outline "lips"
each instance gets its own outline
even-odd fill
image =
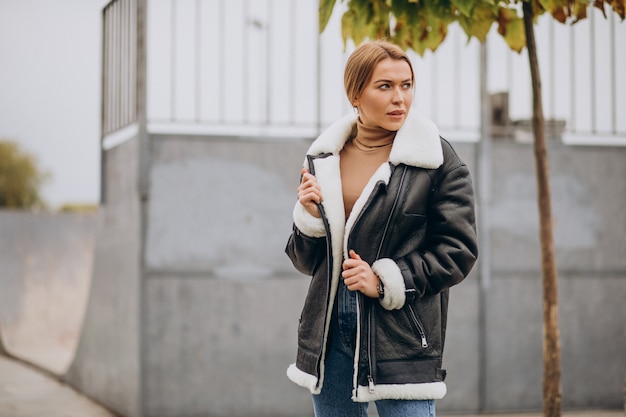
[[[389,112],[388,115],[393,116],[400,116],[404,115],[404,111],[400,110],[394,110],[396,111]]]

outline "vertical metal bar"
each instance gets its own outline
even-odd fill
[[[113,17],[113,13],[112,4],[107,10],[107,85],[106,98],[107,118],[106,116],[107,133],[111,133],[113,126],[113,116],[114,104],[113,100],[114,82],[114,74],[113,67],[114,61],[112,52],[114,48]]]
[[[101,98],[101,133],[102,139],[108,132],[108,124],[107,120],[108,116],[108,42],[108,36],[109,32],[108,27],[108,9],[106,6],[102,12],[102,37],[101,72],[102,70],[101,78],[102,87]]]
[[[295,112],[296,104],[294,99],[295,91],[295,81],[296,67],[295,65],[296,61],[295,57],[296,51],[295,39],[296,27],[295,23],[297,14],[296,13],[296,6],[297,2],[289,2],[290,8],[289,36],[288,34],[289,42],[289,51],[290,57],[289,61],[290,65],[289,78],[289,93],[290,93],[288,101],[289,105],[289,123],[295,124]]]
[[[460,52],[458,31],[455,31],[455,35],[453,39],[454,45],[453,44],[454,51],[453,64],[453,68],[457,69],[453,76],[453,89],[456,93],[460,91],[460,71],[458,70],[460,67],[459,62]],[[456,129],[460,128],[460,104],[462,101],[462,97],[457,97],[453,102],[453,127]]]
[[[576,80],[575,49],[575,38],[576,34],[573,25],[570,29],[570,67],[571,71],[570,78],[570,92],[571,96],[570,101],[570,129],[573,134],[577,130],[575,125],[576,117]]]
[[[201,99],[202,81],[201,77],[202,71],[201,53],[202,49],[202,36],[201,23],[202,13],[201,0],[196,0],[195,27],[196,38],[195,43],[195,86],[194,90],[195,98],[195,121],[200,123],[201,117]]]
[[[120,124],[117,128],[124,126],[127,120],[127,105],[128,83],[127,71],[128,65],[127,53],[128,43],[127,11],[128,0],[120,0],[120,23],[121,43],[121,47],[119,51],[120,59],[120,71],[121,85],[119,93],[120,97]]]
[[[116,29],[117,39],[115,52],[116,60],[116,70],[117,84],[115,93],[116,111],[115,129],[117,130],[120,127],[122,118],[122,89],[123,85],[122,68],[122,54],[121,54],[123,43],[123,29],[121,20],[122,10],[121,0],[117,0],[115,4],[116,11],[115,16]]]
[[[111,81],[112,79],[111,88],[111,129],[114,130],[117,118],[116,109],[117,109],[116,94],[118,88],[117,65],[117,57],[115,52],[118,47],[118,29],[116,24],[117,16],[117,11],[116,9],[117,1],[114,1],[111,6]]]
[[[112,132],[114,125],[114,116],[115,106],[114,97],[116,77],[115,76],[115,58],[114,54],[115,46],[115,41],[114,8],[114,2],[112,2],[109,11],[109,72],[110,76],[109,89],[109,127]]]
[[[611,95],[611,132],[613,135],[617,135],[617,98],[616,91],[617,87],[616,68],[616,54],[617,52],[616,47],[615,24],[615,17],[614,13],[610,13],[610,69],[611,89],[610,87]]]
[[[101,36],[101,43],[102,47],[101,52],[101,77],[100,124],[100,145],[99,150],[100,162],[100,200],[99,202],[102,207],[106,202],[106,181],[105,152],[103,146],[103,141],[107,131],[106,122],[107,83],[106,79],[107,75],[107,6],[102,11],[101,17],[102,21]]]
[[[137,33],[138,28],[137,21],[137,0],[132,0],[130,3],[130,15],[131,27],[130,51],[131,91],[131,100],[130,104],[131,114],[131,121],[136,122],[138,113],[137,106],[138,102],[137,97],[137,68],[138,64],[137,45],[138,38]]]
[[[596,119],[597,100],[596,81],[595,54],[595,13],[592,7],[592,11],[590,14],[590,61],[589,59],[591,74],[590,78],[591,92],[591,107],[590,111],[591,117],[591,133],[594,134],[597,132]]]
[[[272,60],[272,52],[273,50],[271,33],[273,28],[273,18],[272,20],[273,9],[272,5],[274,0],[268,0],[268,4],[267,9],[268,20],[266,36],[267,57],[266,66],[267,64],[266,103],[266,119],[265,124],[269,125],[271,121],[271,103],[272,81],[272,68],[271,64]]]
[[[134,78],[134,72],[133,68],[136,61],[134,54],[134,42],[136,38],[134,33],[133,4],[133,0],[128,0],[127,16],[129,37],[127,49],[127,70],[129,82],[127,97],[127,124],[134,122],[134,113],[133,109],[134,103],[134,93],[136,84]]]
[[[242,103],[244,103],[243,108],[243,120],[244,124],[249,124],[249,116],[250,100],[247,100],[246,93],[248,89],[250,69],[249,58],[250,53],[249,50],[249,34],[250,18],[247,14],[249,7],[249,0],[244,0],[242,15],[243,24],[242,29],[242,43],[243,41],[242,50],[243,74]]]
[[[321,59],[322,55],[321,48],[321,40],[319,22],[316,26],[317,29],[315,34],[316,44],[316,84],[317,84],[315,89],[316,93],[316,119],[315,124],[316,132],[316,136],[319,136],[321,134],[322,126],[322,119],[321,110],[322,106],[321,79]]]
[[[225,44],[226,38],[224,34],[224,29],[226,26],[226,17],[224,0],[219,0],[219,15],[220,17],[218,21],[218,38],[219,46],[218,44],[219,52],[218,79],[223,81],[219,82],[218,99],[218,103],[224,104],[225,99],[225,78],[226,72],[224,68],[226,64],[225,53]],[[218,119],[219,123],[224,123],[224,118],[223,105],[218,105]]]
[[[176,79],[177,59],[176,50],[177,52],[176,43],[177,38],[176,35],[176,0],[170,0],[171,8],[171,18],[170,37],[171,41],[170,50],[171,57],[170,58],[170,98],[171,102],[170,117],[170,121],[176,121]]]

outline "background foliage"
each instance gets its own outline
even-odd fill
[[[40,190],[42,185],[49,176],[41,171],[35,158],[26,152],[20,149],[17,143],[10,141],[0,141],[0,208],[25,209],[45,209],[46,205],[40,194]]]
[[[522,15],[521,0],[431,0],[427,1],[409,0],[347,0],[347,9],[342,16],[341,25],[344,44],[351,38],[357,46],[366,39],[383,38],[389,40],[405,49],[411,49],[421,55],[427,50],[435,51],[445,39],[450,24],[457,22],[469,38],[474,37],[483,43],[492,26],[496,25],[499,33],[513,51],[519,52],[526,46],[526,40]],[[623,20],[626,16],[626,0],[531,0],[533,8],[535,20],[543,14],[548,13],[561,23],[573,23],[586,18],[590,4],[599,9],[606,15],[606,9],[612,9]],[[320,0],[319,18],[320,32],[324,30],[336,5],[336,0]]]

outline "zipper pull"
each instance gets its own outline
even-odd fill
[[[424,348],[428,347],[428,345],[425,335],[422,335],[421,338],[422,347]]]
[[[373,393],[375,392],[375,388],[374,383],[372,376],[368,375],[368,377],[369,393]]]

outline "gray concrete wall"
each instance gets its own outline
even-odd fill
[[[133,139],[105,153],[105,202],[99,212],[84,223],[70,217],[19,215],[0,216],[0,280],[0,338],[7,339],[6,323],[16,304],[15,292],[27,281],[26,270],[14,267],[21,242],[31,242],[39,260],[56,257],[59,263],[69,262],[73,254],[59,255],[59,246],[69,246],[69,236],[96,237],[92,262],[92,281],[84,328],[74,360],[64,379],[80,390],[127,417],[199,415],[224,416],[312,416],[309,393],[286,380],[285,369],[295,358],[297,321],[309,280],[294,271],[283,251],[291,226],[291,211],[307,141],[285,141],[160,136],[151,139],[149,153],[149,194],[143,211],[139,191],[139,143]],[[542,386],[542,316],[541,281],[533,152],[531,146],[510,142],[494,143],[494,183],[488,221],[492,243],[491,284],[481,296],[477,267],[463,283],[452,289],[445,363],[448,373],[448,395],[438,403],[438,410],[447,412],[541,409]],[[550,153],[560,305],[564,407],[569,408],[622,408],[626,365],[626,256],[626,163],[626,148],[565,147],[553,142]],[[473,168],[475,157],[473,144],[454,144],[459,154]],[[480,327],[481,308],[485,313],[486,327]]]
[[[141,416],[140,343],[141,318],[141,221],[138,188],[139,162],[139,151],[138,140],[134,139],[106,152],[104,162],[104,190],[106,199],[100,210],[95,249],[91,291],[82,335],[74,361],[64,378],[68,383],[122,415],[128,417]]]
[[[554,143],[549,147],[556,259],[559,276],[559,292],[563,379],[563,405],[570,408],[593,407],[622,407],[624,376],[626,372],[626,255],[626,148],[567,147]],[[542,312],[540,254],[533,152],[530,146],[508,142],[494,147],[494,183],[491,225],[492,247],[492,284],[486,301],[488,361],[486,372],[488,399],[486,406],[490,409],[540,409],[542,396]]]
[[[286,367],[295,357],[295,338],[299,313],[309,281],[294,271],[283,250],[291,227],[291,213],[301,165],[307,145],[303,142],[283,142],[196,138],[157,138],[152,143],[152,159],[150,201],[148,212],[146,254],[146,314],[144,324],[144,409],[147,416],[211,415],[216,416],[290,416],[311,414],[310,396],[287,380]]]
[[[67,370],[73,358],[79,340],[86,308],[91,278],[97,213],[77,213],[55,214],[0,210],[0,350],[40,366],[50,372],[61,375]]]
[[[282,251],[291,227],[291,215],[300,168],[308,142],[250,141],[227,138],[158,137],[153,139],[150,199],[147,224],[146,260],[146,311],[144,331],[144,407],[148,416],[172,416],[183,413],[222,416],[286,416],[311,414],[309,393],[290,385],[283,372],[294,358],[297,320],[308,280],[293,271]],[[478,268],[453,291],[445,362],[449,373],[447,397],[437,405],[441,411],[510,410],[540,409],[542,391],[541,312],[541,281],[533,152],[529,145],[507,142],[494,143],[494,186],[490,222],[493,245],[492,282],[486,293],[486,363],[481,369]],[[624,185],[626,149],[604,148],[571,148],[552,143],[550,150],[557,258],[560,275],[564,406],[569,407],[621,407],[626,347],[622,301],[626,297],[625,232],[623,211],[626,197]],[[456,144],[457,150],[472,168],[475,160],[474,145]],[[481,370],[485,378],[481,387]]]

